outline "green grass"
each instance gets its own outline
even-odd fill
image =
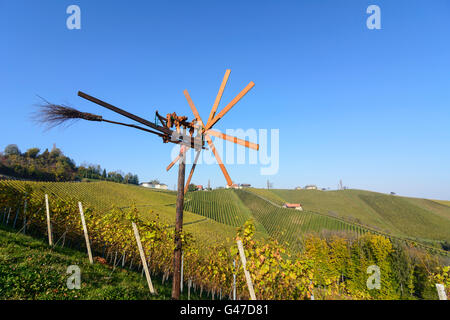
[[[17,234],[14,230],[0,226],[0,299],[23,300],[45,300],[110,299],[115,300],[170,299],[171,289],[168,282],[163,286],[158,277],[152,277],[152,282],[158,295],[151,295],[145,279],[140,272],[131,271],[127,269],[117,268],[113,271],[113,267],[98,263],[90,264],[86,254],[73,249],[56,247],[50,248],[45,241],[21,234]],[[68,290],[67,285],[67,268],[71,265],[76,265],[80,267],[81,273],[81,289]],[[196,293],[191,291],[191,299],[199,299]],[[182,297],[186,298],[186,291]]]

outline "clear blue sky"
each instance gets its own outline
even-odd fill
[[[280,129],[280,168],[278,174],[269,177],[260,175],[260,165],[232,165],[227,167],[233,180],[263,187],[269,178],[277,188],[291,188],[299,185],[314,184],[335,189],[340,179],[349,187],[411,196],[450,199],[450,3],[446,0],[422,1],[335,1],[92,1],[38,1],[0,0],[0,88],[1,150],[9,143],[17,143],[23,152],[30,147],[51,148],[54,143],[79,164],[83,162],[99,164],[109,170],[119,169],[137,173],[142,181],[157,177],[172,188],[176,180],[176,169],[166,174],[165,167],[170,161],[171,145],[163,145],[157,137],[131,129],[81,121],[67,128],[45,131],[30,120],[33,105],[39,102],[37,94],[55,103],[63,103],[116,120],[124,119],[76,96],[79,89],[146,118],[153,119],[155,110],[192,115],[182,91],[188,88],[203,118],[207,118],[225,70],[232,70],[221,106],[228,102],[251,80],[257,85],[218,125],[217,129],[235,128]],[[199,184],[226,185],[218,166],[198,166],[193,181]],[[380,5],[382,30],[368,30],[366,8],[372,4]],[[66,9],[71,3],[81,7],[81,30],[68,30]]]

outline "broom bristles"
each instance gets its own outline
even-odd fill
[[[90,121],[103,121],[101,116],[83,112],[77,110],[71,107],[60,105],[53,104],[46,101],[45,104],[38,105],[39,110],[35,116],[35,120],[39,122],[47,125],[50,127],[54,127],[70,121],[75,121],[79,119],[82,119]]]

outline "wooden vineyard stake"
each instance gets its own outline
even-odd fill
[[[26,232],[26,217],[27,203],[27,199],[25,199],[24,206],[24,215],[23,230],[24,235]]]
[[[189,279],[188,282],[188,298],[186,299],[190,300],[190,294],[192,283],[191,279]]]
[[[236,266],[236,261],[234,258],[233,263],[234,270],[233,275],[233,300],[236,300],[236,271],[237,273]]]
[[[81,202],[78,202],[81,218],[86,244],[87,249],[90,263],[93,264],[93,259],[91,251],[90,243],[87,229],[85,221],[85,219],[82,204]]]
[[[6,221],[6,225],[8,225],[9,220],[11,212],[12,209],[10,207],[9,209]]]
[[[153,287],[146,259],[144,251],[142,245],[138,229],[137,230],[137,225],[133,222],[132,221],[132,225],[135,236],[139,251],[143,268],[145,272],[146,277],[149,289],[151,294],[155,294],[154,287]]]
[[[48,196],[46,193],[45,195],[46,212],[47,220],[48,237],[49,245],[52,246],[53,246],[52,232],[51,227],[50,214],[49,209],[49,205]]]
[[[445,290],[445,286],[442,284],[436,284],[436,288],[438,293],[439,299],[440,300],[447,300],[447,296]]]
[[[182,294],[183,291],[183,279],[184,263],[184,255],[182,252],[181,261],[181,273],[180,286],[180,290]]]
[[[239,252],[245,275],[251,299],[252,300],[256,300],[256,296],[255,295],[253,286],[250,274],[246,268],[246,259],[244,250],[243,245],[241,240],[237,240],[237,243]]]
[[[15,229],[17,220],[18,219],[19,211],[19,206],[16,211],[16,213],[13,224],[13,228]]]

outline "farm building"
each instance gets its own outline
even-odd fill
[[[147,188],[158,189],[167,190],[168,188],[169,187],[165,184],[153,183],[148,182],[145,182],[140,184],[140,186]]]
[[[285,203],[283,206],[283,208],[287,208],[292,209],[303,211],[303,209],[301,205],[302,204],[297,204]]]
[[[201,191],[204,190],[203,185],[198,185],[196,186],[197,190]]]
[[[309,190],[317,190],[317,186],[315,185],[308,185],[304,187],[306,188],[304,189]]]
[[[301,190],[303,189],[299,186],[294,189],[296,190]]]
[[[227,189],[238,189],[247,188],[251,187],[251,184],[233,184],[230,186],[226,186]]]

